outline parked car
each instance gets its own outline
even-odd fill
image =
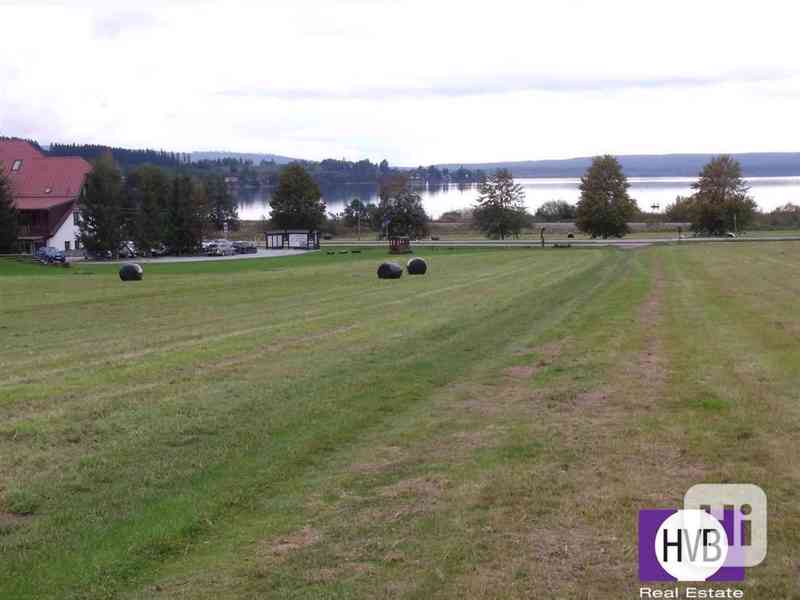
[[[255,254],[259,251],[255,243],[251,241],[238,241],[233,243],[233,246],[236,254]]]
[[[35,256],[40,261],[47,264],[58,263],[66,263],[66,257],[65,252],[54,247],[47,247],[43,247],[38,249]]]
[[[112,259],[112,253],[109,251],[96,251],[84,250],[84,258],[87,260],[93,261],[108,260]]]
[[[207,252],[208,256],[229,256],[235,254],[235,249],[233,243],[226,240],[218,240],[210,246]]]
[[[149,250],[149,255],[152,257],[162,257],[168,254],[168,250],[164,244],[159,244]]]
[[[138,254],[134,242],[130,241],[126,241],[121,244],[118,254],[120,258],[124,258],[126,259],[131,258],[135,258]]]
[[[211,241],[203,241],[201,245],[202,250],[203,254],[208,256],[212,256],[216,255],[217,241],[213,240]]]

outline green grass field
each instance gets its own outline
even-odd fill
[[[54,268],[0,261],[0,599],[301,598],[638,598],[636,522],[638,509],[679,507],[686,489],[698,482],[752,482],[764,487],[769,499],[769,553],[766,563],[747,572],[747,598],[800,598],[800,526],[798,442],[800,434],[800,318],[797,308],[800,243],[784,243],[576,250],[431,250],[429,275],[382,282],[374,276],[384,251],[211,263],[147,265],[144,282],[122,284],[112,265]]]

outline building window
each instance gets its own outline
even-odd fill
[[[70,241],[65,241],[65,251],[67,251],[67,252],[71,250],[71,245]]]
[[[11,171],[19,171],[21,168],[22,164],[22,160],[18,159],[13,162],[12,166]]]
[[[80,242],[79,238],[75,238],[75,242],[74,246],[76,250],[79,250],[80,248]]]
[[[78,226],[79,226],[80,222],[79,214],[77,210],[73,210],[73,225]]]

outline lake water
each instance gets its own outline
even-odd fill
[[[631,185],[629,192],[642,210],[652,211],[652,205],[658,205],[659,212],[675,200],[676,195],[689,195],[694,178],[666,177],[628,178]],[[800,177],[763,177],[747,179],[751,194],[763,212],[790,203],[800,204]],[[547,201],[560,199],[575,204],[579,198],[579,179],[567,178],[516,179],[524,188],[527,208],[532,212]],[[419,190],[426,210],[433,218],[438,218],[443,212],[472,207],[478,195],[475,186],[452,185],[431,187]],[[337,186],[322,190],[329,214],[342,212],[345,204],[357,197],[363,201],[377,203],[377,186],[369,183]],[[240,193],[239,215],[242,220],[257,220],[269,215],[269,192]]]

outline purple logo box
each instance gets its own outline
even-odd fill
[[[655,549],[656,536],[659,528],[663,522],[677,511],[677,509],[648,509],[639,511],[639,580],[644,581],[677,581],[663,569],[656,556]],[[731,567],[723,566],[707,581],[743,581],[745,577],[744,567]],[[726,511],[722,524],[729,540],[733,540],[734,516],[732,511]],[[736,548],[731,547],[729,552],[733,552]]]

